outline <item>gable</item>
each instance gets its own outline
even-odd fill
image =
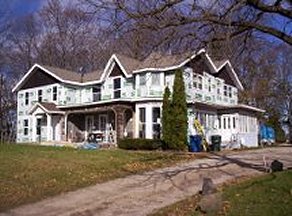
[[[220,78],[224,80],[226,84],[236,87],[236,83],[235,82],[228,71],[227,67],[223,67],[221,70],[214,74],[212,74],[216,77]]]
[[[54,77],[45,72],[41,69],[37,67],[36,67],[30,75],[24,82],[19,90],[27,89],[29,88],[33,88],[41,86],[53,84],[58,83],[60,83],[61,82]]]
[[[121,76],[125,77],[125,75],[122,71],[118,64],[115,63],[112,70],[110,71],[109,76],[110,77]]]
[[[203,72],[208,72],[206,73],[212,74],[212,72],[209,65],[207,64],[205,60],[202,56],[203,55],[199,55],[197,56],[185,65],[188,67],[191,67],[193,70],[193,72],[199,74],[203,74]]]

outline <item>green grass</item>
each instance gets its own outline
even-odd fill
[[[29,145],[0,145],[0,212],[19,205],[40,200],[44,198],[97,183],[103,182],[120,177],[171,165],[180,161],[193,160],[195,156],[191,156],[186,154],[180,154],[168,152],[152,152],[126,151],[117,149],[113,150],[105,150],[93,151],[79,150],[68,148],[35,146]]]
[[[228,203],[227,215],[234,216],[242,215],[242,216],[246,215],[261,216],[259,215],[272,216],[277,216],[292,215],[292,170],[269,175],[252,180],[249,180],[240,184],[231,186],[226,188],[223,193],[223,197]]]
[[[239,183],[233,184],[223,187],[222,196],[223,196],[224,204],[221,211],[216,215],[241,216],[285,216],[292,215],[292,170],[276,173],[254,178],[249,180],[245,180]],[[181,216],[186,215],[190,216],[203,215],[196,211],[197,204],[199,200],[199,195],[194,196],[161,209],[151,215],[154,216],[163,216],[161,215]]]

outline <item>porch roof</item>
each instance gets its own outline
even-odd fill
[[[238,110],[242,110],[252,112],[263,113],[266,111],[262,109],[261,109],[251,106],[243,104],[229,105],[223,105],[208,103],[195,102],[194,104],[199,106],[201,108],[207,108],[219,111],[225,111]]]
[[[62,114],[66,113],[64,112],[58,108],[57,108],[56,104],[52,103],[44,102],[37,102],[31,109],[29,112],[29,114],[33,114],[37,109],[38,108],[39,108],[45,112],[45,113],[52,114]]]

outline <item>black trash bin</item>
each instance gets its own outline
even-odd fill
[[[212,145],[211,143],[210,150],[213,151],[220,151],[221,149],[221,136],[219,135],[212,135],[211,137],[211,141]]]

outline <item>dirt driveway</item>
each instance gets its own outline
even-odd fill
[[[0,215],[33,215],[37,216],[62,215],[133,215],[147,215],[155,210],[178,201],[194,194],[198,193],[201,187],[203,177],[210,177],[217,184],[244,176],[258,175],[263,173],[263,156],[267,162],[277,159],[284,163],[284,167],[292,167],[292,147],[280,147],[274,148],[227,153],[224,155],[211,154],[209,159],[200,159],[174,167],[166,168],[138,175],[129,176],[64,194],[35,203],[18,207]]]

